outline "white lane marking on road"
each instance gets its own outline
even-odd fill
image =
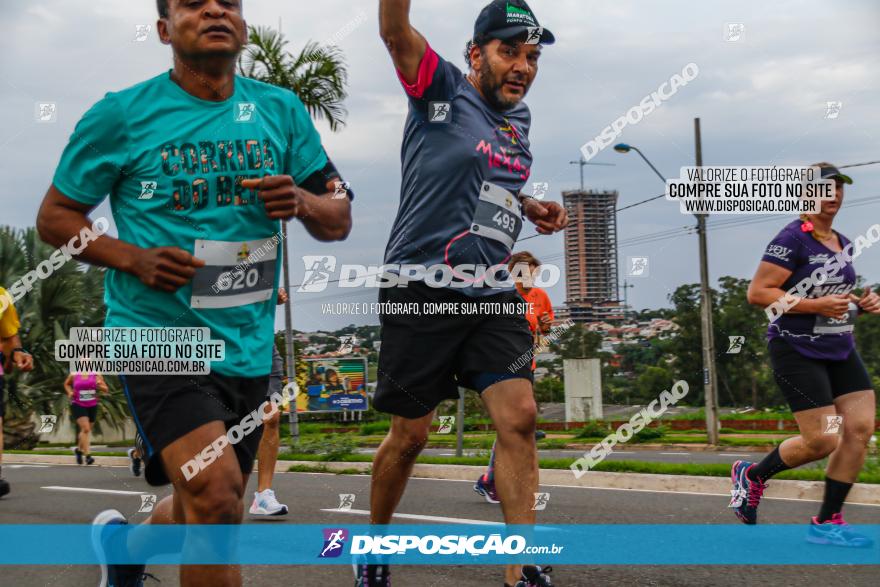
[[[395,513],[393,517],[397,518],[417,520],[432,522],[472,525],[495,525],[502,526],[505,524],[497,522],[462,518],[409,514]],[[319,511],[327,512],[353,514],[354,515],[363,515],[367,516],[371,513],[367,510],[353,509],[348,510],[330,509],[322,509]]]
[[[739,458],[744,457],[748,457],[749,455],[744,454],[740,453],[736,454],[730,453],[719,453],[719,456],[728,457],[734,457]]]
[[[540,450],[537,452],[555,452],[567,454],[580,455],[584,454],[584,451],[580,450],[572,449],[556,449],[548,448],[550,449]],[[612,450],[608,455],[632,455],[637,454],[640,452],[652,452],[650,451],[643,451],[621,450]]]
[[[92,488],[57,486],[44,486],[40,488],[42,489],[56,491],[62,491],[88,493],[125,495],[143,495],[147,493],[143,492],[135,491],[113,490]]]
[[[659,454],[663,455],[667,455],[684,456],[689,455],[692,453],[686,452],[661,452]]]
[[[33,468],[49,468],[49,465],[37,465],[17,464],[13,464],[9,465],[5,465],[7,469]]]

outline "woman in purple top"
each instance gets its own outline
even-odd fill
[[[853,335],[856,316],[860,313],[880,313],[880,297],[866,286],[860,296],[852,295],[857,281],[852,256],[854,248],[848,239],[832,229],[832,223],[843,202],[844,185],[853,181],[829,163],[818,163],[822,178],[835,180],[835,199],[823,201],[818,214],[803,217],[786,225],[768,246],[749,288],[748,302],[765,308],[772,317],[767,333],[769,353],[776,381],[787,400],[798,424],[800,435],[785,440],[759,463],[737,461],[732,468],[733,493],[730,506],[745,524],[756,524],[758,505],[768,479],[779,472],[830,456],[826,474],[825,495],[818,515],[812,518],[808,536],[809,542],[868,548],[872,540],[854,532],[843,522],[842,506],[863,465],[869,440],[874,430],[875,396],[869,375],[855,347]],[[880,227],[875,225],[867,232],[880,238]],[[865,237],[858,237],[855,250],[860,249]]]
[[[93,464],[94,460],[90,454],[90,437],[92,425],[96,421],[99,394],[106,394],[109,390],[102,376],[97,373],[70,373],[64,383],[64,388],[71,402],[71,412],[78,426],[77,445],[74,449],[77,464],[83,464],[84,457],[87,465]]]

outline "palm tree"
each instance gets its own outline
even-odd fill
[[[22,325],[20,333],[23,344],[34,357],[34,370],[26,374],[15,372],[6,375],[9,397],[7,413],[3,423],[7,447],[32,448],[37,441],[32,420],[34,414],[69,414],[69,404],[62,385],[68,373],[68,365],[54,360],[54,341],[66,339],[71,327],[100,327],[104,321],[103,286],[104,270],[96,267],[85,267],[74,261],[69,261],[54,271],[48,278],[35,280],[33,289],[15,303]],[[0,283],[13,284],[51,255],[55,249],[40,240],[34,228],[18,229],[0,226]],[[100,431],[101,422],[120,429],[127,417],[125,400],[116,377],[106,377],[110,392],[101,402],[96,431]]]
[[[266,27],[249,27],[249,43],[239,60],[239,69],[242,75],[293,91],[305,106],[311,117],[319,120],[326,119],[333,133],[345,125],[346,110],[342,104],[347,95],[345,88],[348,76],[342,52],[336,46],[323,46],[309,40],[298,55],[294,56],[284,50],[287,42],[281,33]],[[292,339],[292,319],[291,315],[292,293],[289,286],[289,255],[287,249],[287,223],[282,221],[284,283],[290,296],[285,309],[285,331],[284,344],[278,348],[285,360],[288,375],[294,374],[298,382],[304,384],[305,364],[294,358],[295,345]],[[291,439],[298,440],[298,420],[294,399],[291,412]],[[291,363],[296,367],[289,369]]]
[[[285,50],[287,43],[282,34],[268,27],[250,27],[248,44],[239,60],[239,70],[243,76],[291,90],[298,96],[312,117],[318,120],[326,119],[332,131],[336,132],[344,125],[347,112],[342,102],[347,96],[345,88],[348,76],[342,52],[336,46],[322,46],[312,41],[307,42],[298,55],[294,56]]]

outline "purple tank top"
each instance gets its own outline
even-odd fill
[[[83,407],[92,407],[98,405],[97,388],[97,374],[93,373],[86,376],[76,372],[73,376],[73,387],[74,391],[72,403]]]

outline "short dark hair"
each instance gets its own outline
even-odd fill
[[[491,41],[492,37],[485,33],[479,33],[472,39],[467,42],[464,52],[465,61],[469,68],[472,67],[471,59],[470,57],[471,49],[475,46],[479,47],[482,51],[483,47]]]

